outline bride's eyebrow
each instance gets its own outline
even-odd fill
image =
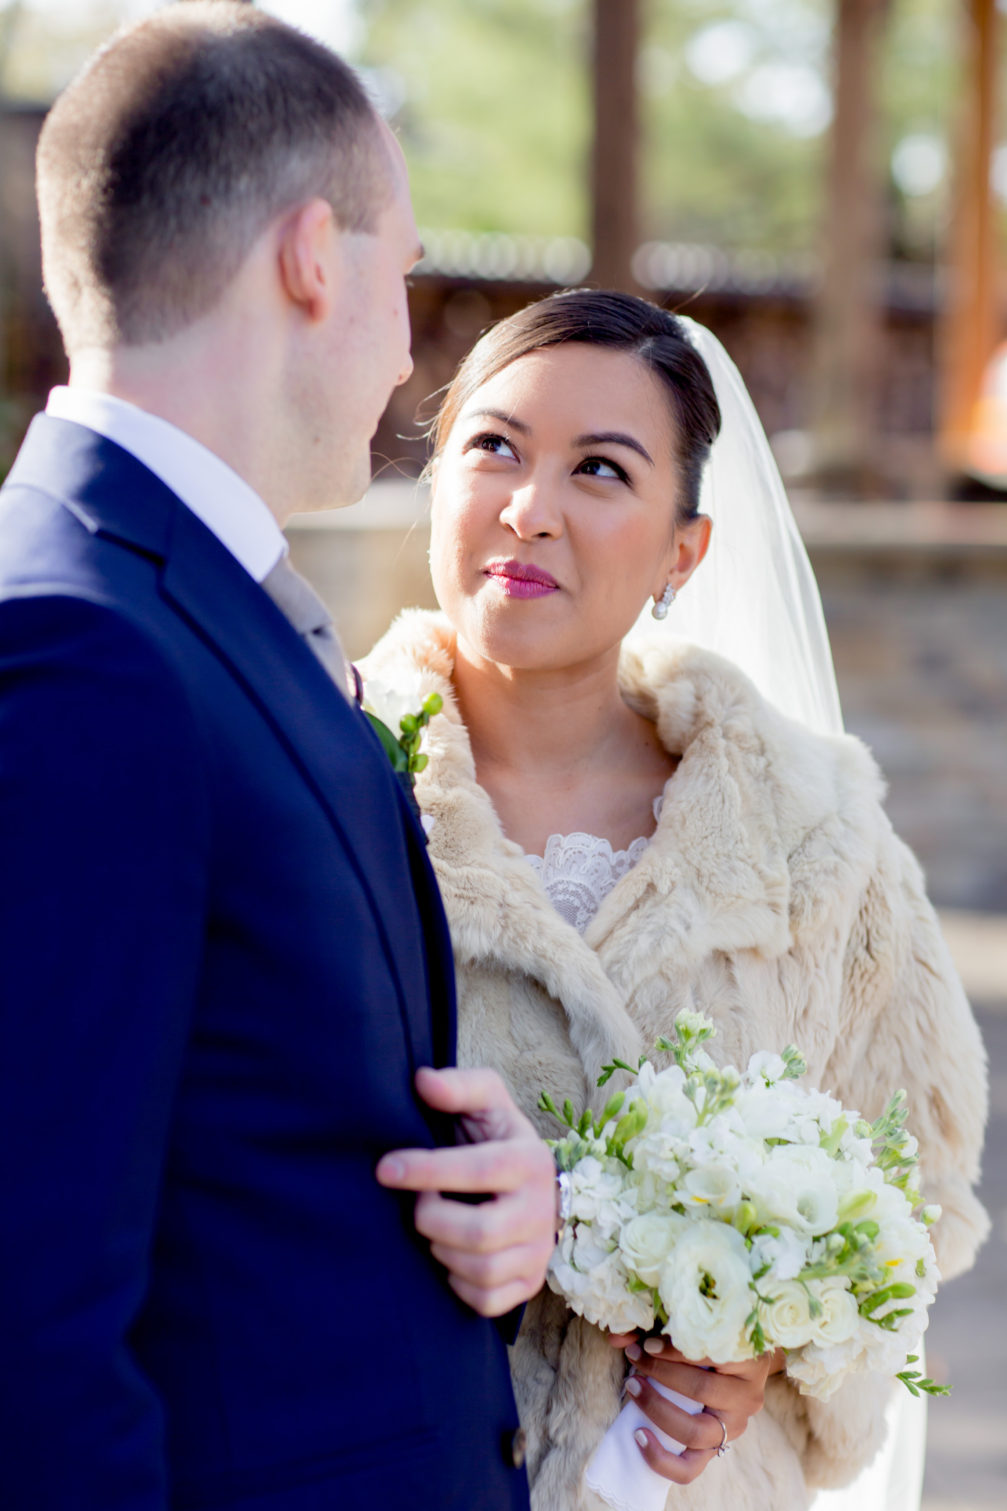
[[[587,447],[603,444],[618,444],[629,448],[636,452],[652,466],[656,465],[648,451],[640,442],[630,435],[620,432],[600,432],[585,434],[577,437],[574,442],[575,447]]]
[[[503,411],[490,408],[486,408],[475,411],[468,411],[462,417],[465,421],[483,418],[493,419],[502,424],[508,426],[525,435],[530,434],[531,428],[528,424]]]

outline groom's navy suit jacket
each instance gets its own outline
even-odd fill
[[[0,1505],[7,1511],[106,1511],[222,1507],[253,1511],[480,1511],[526,1507],[526,1484],[511,1447],[517,1422],[500,1332],[460,1304],[412,1226],[410,1203],[376,1185],[373,1164],[388,1148],[432,1144],[439,1133],[411,1091],[414,1067],[452,1059],[454,1026],[449,938],[420,834],[371,732],[267,595],[191,512],[127,451],[66,420],[37,418],[0,498]]]

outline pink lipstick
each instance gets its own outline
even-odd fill
[[[524,599],[538,598],[556,591],[559,585],[551,574],[537,567],[512,560],[491,562],[483,570],[483,574],[499,585],[507,596]]]

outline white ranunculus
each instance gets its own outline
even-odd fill
[[[674,1247],[663,1272],[659,1290],[669,1318],[665,1331],[685,1355],[696,1360],[706,1357],[724,1363],[751,1356],[751,1347],[744,1335],[744,1326],[753,1304],[747,1247],[740,1235],[728,1224],[711,1220],[692,1221]]]
[[[824,1347],[844,1343],[855,1335],[860,1324],[860,1317],[856,1300],[843,1277],[835,1277],[809,1283],[809,1287],[821,1307],[821,1312],[814,1320],[813,1342]]]
[[[619,1246],[626,1266],[646,1284],[656,1286],[674,1244],[688,1226],[687,1219],[676,1214],[662,1214],[650,1212],[634,1218],[623,1227],[620,1237]]]
[[[795,1279],[780,1282],[772,1286],[772,1297],[760,1308],[760,1319],[767,1339],[772,1345],[789,1349],[798,1348],[809,1342],[814,1334],[814,1323],[811,1316],[810,1300],[806,1286]]]

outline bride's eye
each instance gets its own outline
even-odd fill
[[[576,470],[580,474],[603,479],[615,479],[628,484],[630,480],[626,471],[612,460],[601,457],[588,457],[581,462]]]
[[[492,455],[506,458],[517,459],[516,453],[510,442],[503,436],[497,433],[480,433],[470,438],[463,449],[467,451],[476,450]]]

